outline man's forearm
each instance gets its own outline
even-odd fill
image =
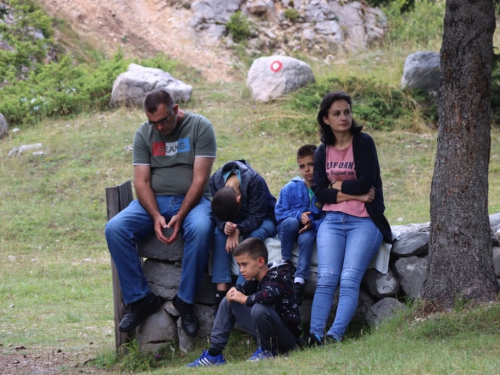
[[[151,217],[153,221],[159,216],[162,214],[159,212],[158,204],[155,195],[150,186],[138,186],[136,183],[136,192],[138,200],[141,205]]]

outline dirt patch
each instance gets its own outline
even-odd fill
[[[44,375],[67,374],[106,374],[105,371],[89,365],[89,361],[95,359],[89,353],[79,352],[66,352],[60,349],[56,349],[49,351],[36,348],[30,348],[22,346],[16,347],[0,347],[0,374],[5,375]]]
[[[101,0],[97,1],[79,0],[64,1],[56,0],[39,0],[40,5],[51,15],[65,20],[73,30],[87,40],[92,40],[98,48],[112,53],[121,47],[127,54],[144,57],[153,55],[158,52],[162,52],[177,60],[200,70],[208,82],[225,81],[234,81],[229,64],[231,60],[231,54],[223,47],[203,45],[190,26],[191,11],[179,6],[170,6],[166,0]]]

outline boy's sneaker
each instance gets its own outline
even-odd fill
[[[221,365],[226,364],[226,362],[222,354],[219,355],[214,357],[210,355],[209,356],[208,350],[204,350],[200,357],[194,361],[188,364],[187,363],[187,367],[197,367],[206,366]]]
[[[301,306],[303,303],[304,299],[305,283],[301,283],[295,282],[294,285],[293,289],[294,289],[296,300],[298,305]]]
[[[272,351],[264,350],[260,347],[258,347],[256,351],[252,354],[253,355],[246,360],[252,362],[259,361],[269,359],[276,357],[276,353],[274,349]]]

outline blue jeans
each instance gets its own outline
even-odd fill
[[[292,260],[292,251],[295,243],[298,243],[299,247],[299,252],[297,266],[295,274],[295,277],[299,277],[305,280],[308,280],[310,275],[310,267],[312,254],[316,236],[315,230],[309,230],[300,234],[299,233],[300,225],[299,221],[294,218],[287,218],[278,225],[278,233],[281,243],[281,254],[283,260]]]
[[[216,226],[215,231],[214,245],[212,254],[213,258],[212,283],[231,283],[231,270],[232,254],[227,252],[225,249],[228,236],[221,231]],[[267,238],[276,236],[276,228],[274,223],[270,218],[265,218],[261,226],[249,234],[243,236],[243,239],[250,238],[258,238],[264,241]],[[246,281],[241,274],[238,275],[237,285]]]
[[[310,332],[324,338],[325,327],[332,307],[335,292],[340,282],[339,302],[334,322],[327,335],[332,336],[337,342],[341,340],[357,308],[361,280],[371,260],[380,247],[383,237],[381,233],[370,218],[362,218],[353,216],[340,212],[327,212],[325,219],[319,228],[317,236],[318,262],[318,281],[313,301]]]
[[[138,201],[134,199],[129,206],[111,219],[106,225],[105,232],[108,247],[117,269],[124,301],[127,305],[147,296],[150,292],[147,281],[144,276],[140,259],[136,249],[136,243],[151,233],[155,228],[152,219]],[[177,296],[186,303],[192,304],[201,281],[208,260],[213,233],[214,221],[210,206],[210,201],[203,197],[197,206],[192,209],[186,217],[183,223],[184,252],[183,254],[181,280],[178,289]],[[161,196],[156,196],[160,212],[165,218],[168,224],[172,216],[178,213],[184,198],[183,196]]]

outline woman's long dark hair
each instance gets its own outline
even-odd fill
[[[320,127],[321,133],[321,142],[322,142],[328,145],[335,145],[336,139],[329,125],[324,122],[323,119],[324,117],[328,117],[328,112],[330,108],[335,101],[341,100],[345,100],[350,106],[352,111],[352,101],[349,95],[342,91],[335,91],[337,92],[332,92],[325,95],[321,103],[319,111],[317,117],[317,121]],[[353,118],[351,126],[349,130],[353,134],[359,133],[363,129]]]

